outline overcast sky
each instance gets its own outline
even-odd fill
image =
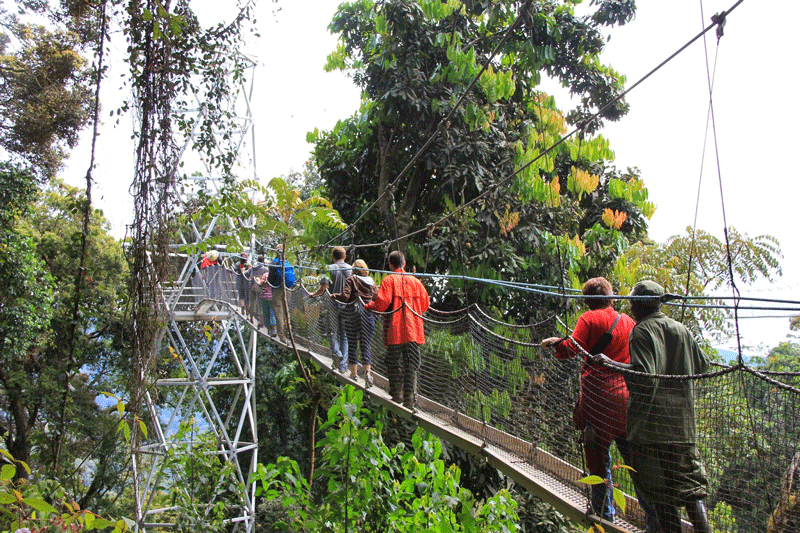
[[[709,94],[704,45],[701,39],[627,96],[631,113],[601,133],[610,139],[618,167],[638,166],[658,210],[650,223],[650,235],[657,241],[682,232],[693,223],[698,201],[698,227],[722,236],[722,195],[728,224],[753,236],[766,233],[779,238],[784,252],[784,276],[776,285],[761,284],[742,293],[767,297],[800,299],[795,273],[800,267],[800,252],[797,248],[792,214],[798,204],[798,171],[793,159],[800,113],[795,97],[798,74],[793,25],[800,15],[800,3],[746,0],[730,14],[718,51],[713,93],[719,160],[719,173],[713,135],[705,136]],[[280,0],[275,14],[275,4],[262,0],[258,18],[261,37],[250,52],[258,59],[253,100],[257,175],[262,181],[301,168],[310,155],[305,133],[315,128],[328,129],[358,109],[359,92],[343,74],[323,72],[325,57],[335,46],[335,39],[326,29],[339,2],[328,0]],[[707,26],[713,14],[730,8],[735,1],[672,0],[668,2],[640,1],[634,22],[611,31],[604,61],[623,74],[631,85]],[[95,201],[106,211],[119,237],[130,219],[129,187],[133,170],[121,162],[132,152],[129,123],[113,129],[108,118],[100,140]],[[749,320],[744,324],[749,344],[766,343],[774,346],[786,336],[788,320]],[[89,158],[84,150],[77,150],[65,173],[68,181],[81,184]],[[116,78],[106,83],[106,103],[120,98]],[[709,68],[713,68],[717,45],[713,32],[708,34]],[[215,10],[219,2],[195,3]]]

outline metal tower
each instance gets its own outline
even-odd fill
[[[178,240],[171,247],[171,280],[161,287],[161,303],[166,311],[166,319],[155,347],[153,375],[147,376],[143,410],[149,415],[146,435],[133,454],[133,467],[137,482],[137,513],[135,530],[142,531],[186,525],[209,516],[223,516],[229,531],[253,532],[255,520],[255,485],[248,481],[258,461],[254,383],[259,334],[238,312],[234,280],[225,265],[227,256],[223,250],[217,264],[200,268],[206,247],[203,243],[218,227],[233,223],[216,217],[205,228],[190,220],[178,233]],[[255,174],[255,157],[253,149],[253,117],[250,103],[253,92],[255,62],[251,60],[246,84],[242,84],[229,102],[229,111],[237,117],[238,129],[227,133],[241,161],[240,166]],[[185,168],[203,165],[177,193],[184,206],[202,186],[212,193],[218,191],[221,180],[203,160],[191,151],[191,135],[180,152]],[[184,110],[186,114],[203,114],[205,107],[198,99],[196,109]]]

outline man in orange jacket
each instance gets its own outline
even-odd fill
[[[425,343],[424,325],[421,315],[429,308],[429,296],[425,288],[417,278],[404,272],[405,258],[401,251],[392,251],[389,256],[389,264],[394,273],[383,280],[375,300],[367,304],[364,308],[376,311],[390,313],[383,317],[383,340],[386,347],[386,356],[389,384],[389,393],[393,401],[413,410],[416,402],[417,386],[417,375],[421,362],[419,346]]]

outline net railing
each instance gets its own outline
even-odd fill
[[[614,433],[599,427],[591,441],[575,427],[573,410],[581,393],[582,356],[561,360],[539,346],[540,341],[553,331],[553,323],[524,326],[505,324],[489,317],[475,305],[461,310],[444,312],[431,308],[424,316],[426,343],[420,347],[421,362],[418,374],[419,408],[479,436],[487,443],[509,452],[562,481],[551,489],[563,498],[583,497],[587,510],[591,509],[593,487],[577,481],[589,473],[588,452],[600,435],[600,453],[609,452],[613,486],[627,495],[629,503],[625,515],[615,508],[618,517],[644,530],[644,514],[626,464],[626,440],[609,438]],[[743,365],[728,367],[715,365],[707,374],[689,377],[644,376],[648,384],[629,392],[630,400],[645,404],[653,399],[653,390],[668,401],[665,410],[653,413],[654,441],[669,445],[674,428],[691,425],[696,436],[693,446],[674,446],[668,454],[648,462],[647,468],[662,469],[654,476],[678,476],[695,451],[707,482],[681,478],[669,486],[690,487],[698,483],[703,489],[692,494],[704,498],[714,531],[741,532],[766,531],[771,533],[800,531],[800,461],[798,416],[800,407],[800,376],[791,373],[767,374]],[[349,344],[349,361],[358,358],[360,384],[364,384],[363,364],[369,362],[375,374],[387,377],[386,351],[381,338],[383,314],[373,314],[374,328],[350,317],[365,311],[330,300],[328,293],[315,297],[300,283],[287,291],[290,318],[294,336],[309,349],[329,356],[339,315],[345,327],[340,339]],[[213,270],[197,271],[183,286],[183,291],[173,291],[172,309],[189,311],[210,296],[253,311],[252,324],[265,323],[267,335],[272,321],[259,316],[260,305],[251,305],[249,289],[243,292],[238,270],[220,265]],[[586,394],[587,387],[605,388],[610,380],[626,381],[622,373],[612,371],[596,383],[583,382],[585,409],[593,411],[595,420],[624,421],[619,404]],[[670,496],[684,499],[686,492]],[[357,351],[351,346],[361,340]]]

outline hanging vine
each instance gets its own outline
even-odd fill
[[[236,89],[243,81],[249,60],[239,51],[247,24],[252,18],[254,3],[250,0],[239,3],[237,15],[232,22],[202,29],[187,0],[160,2],[156,0],[129,0],[125,16],[129,63],[136,136],[135,167],[131,193],[134,199],[134,219],[128,230],[127,246],[131,272],[130,303],[133,355],[130,398],[140,398],[152,369],[155,342],[163,320],[163,308],[158,298],[158,287],[168,274],[168,244],[172,239],[178,202],[177,191],[181,181],[179,165],[182,148],[186,144],[208,162],[210,168],[219,168],[228,179],[237,154],[229,136],[236,118],[227,105]],[[189,114],[185,110],[197,108],[197,101],[201,102],[199,113]]]

